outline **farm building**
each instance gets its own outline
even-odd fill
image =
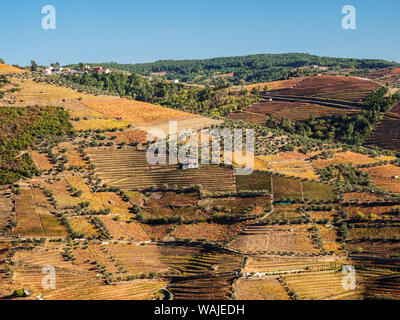
[[[42,70],[41,69],[41,74],[44,75],[50,75],[52,74],[52,70],[50,68],[46,68]]]
[[[196,158],[189,158],[182,164],[181,168],[182,170],[193,169],[197,169],[199,168],[198,159]]]
[[[111,70],[107,68],[104,68],[100,66],[96,66],[92,68],[93,72],[99,72],[97,73],[107,74],[111,73]]]

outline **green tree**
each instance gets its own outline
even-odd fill
[[[31,60],[31,71],[37,71],[38,69],[38,64],[33,60]]]

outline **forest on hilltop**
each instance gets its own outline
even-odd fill
[[[333,70],[338,70],[346,68],[350,68],[358,71],[367,69],[386,68],[397,64],[383,60],[369,59],[337,58],[325,57],[301,53],[286,53],[284,54],[258,54],[245,56],[223,57],[208,59],[178,60],[162,60],[150,63],[130,64],[122,64],[115,62],[88,64],[91,65],[99,65],[108,68],[123,70],[144,75],[148,75],[159,72],[166,72],[165,78],[170,80],[177,79],[180,81],[190,83],[204,83],[209,80],[218,75],[233,73],[233,77],[227,79],[234,84],[265,82],[286,79],[292,76],[297,76],[301,74],[308,75],[317,72],[313,70],[295,70],[296,68],[313,65],[326,66]]]

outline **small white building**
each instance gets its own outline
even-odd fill
[[[188,158],[182,165],[182,170],[193,169],[197,169],[199,168],[198,159],[196,158]]]
[[[172,81],[172,83],[177,84],[180,82],[178,81],[180,80],[176,79]]]
[[[66,74],[73,74],[80,73],[76,70],[67,70],[63,72]]]
[[[49,68],[44,68],[46,69],[42,69],[41,72],[42,75],[50,75],[52,74],[52,70]]]

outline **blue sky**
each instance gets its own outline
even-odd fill
[[[399,39],[400,23],[400,1],[396,0],[272,0],[123,0],[104,1],[100,0],[0,0],[0,26],[1,30],[0,57],[12,64],[28,65],[32,59],[43,65],[58,61],[62,64],[85,62],[99,62],[116,61],[122,63],[148,62],[163,59],[204,58],[264,53],[303,52],[325,56],[386,59],[400,62],[400,43]],[[349,3],[357,9],[357,30],[344,30],[341,26],[341,8]],[[49,4],[56,8],[56,30],[44,30],[41,26],[43,6]]]

